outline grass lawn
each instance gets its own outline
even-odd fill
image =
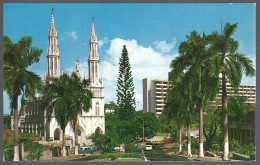
[[[119,161],[117,162],[124,161],[144,161],[144,160],[137,158],[136,159],[132,158],[126,159],[128,158],[123,158],[121,159],[117,159],[114,161]]]

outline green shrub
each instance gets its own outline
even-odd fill
[[[4,145],[5,147],[12,146],[14,146],[14,141],[12,139],[12,141],[7,138],[5,138],[3,139]]]
[[[18,134],[22,137],[38,137],[40,136],[32,133],[21,132]]]
[[[8,161],[12,161],[14,157],[14,150],[8,150],[5,152],[7,152],[6,156],[7,154],[6,160]]]
[[[8,129],[10,128],[6,125],[4,125],[4,129]]]
[[[133,144],[129,144],[125,146],[125,152],[128,153],[141,153],[141,149],[137,146]]]
[[[231,151],[243,154],[247,154],[247,155],[254,152],[255,150],[255,145],[251,143],[252,144],[246,145],[242,145],[236,140],[231,140],[230,145],[230,149]]]
[[[220,145],[218,144],[212,144],[211,149],[209,150],[216,152],[223,150],[222,149]]]
[[[25,151],[30,150],[30,149],[32,145],[32,140],[30,139],[23,139],[24,145],[24,149]]]
[[[38,143],[33,143],[31,147],[30,148],[30,152],[28,156],[27,155],[27,159],[32,161],[36,159],[39,160],[42,155],[43,151],[43,145],[42,145]]]

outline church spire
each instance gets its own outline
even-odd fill
[[[99,54],[97,48],[97,37],[95,33],[94,18],[93,16],[92,19],[92,28],[90,37],[89,42],[89,48],[90,46],[88,58],[89,70],[89,75],[88,73],[91,83],[91,85],[99,85]]]
[[[91,35],[94,35],[95,37],[95,30],[94,21],[94,17],[92,17],[92,28]]]
[[[54,9],[52,7],[51,18],[51,27],[54,27],[55,28],[54,15],[54,11],[53,13]]]
[[[51,17],[51,24],[49,30],[49,37],[48,35],[49,40],[49,44],[47,53],[48,67],[48,76],[51,77],[59,77],[60,75],[60,60],[59,51],[58,40],[58,36],[54,21],[54,11],[52,8]]]

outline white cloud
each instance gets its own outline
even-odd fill
[[[171,51],[174,47],[177,42],[174,38],[173,41],[170,43],[165,42],[167,41],[160,41],[158,40],[154,42],[154,44],[156,48],[157,49],[163,53],[166,53]]]
[[[74,31],[70,32],[65,32],[66,37],[72,38],[73,41],[76,41],[77,39],[77,33]]]
[[[107,43],[110,43],[108,50],[106,50],[106,58],[100,62],[100,78],[102,74],[104,79],[105,101],[106,103],[112,101],[116,102],[117,98],[116,94],[118,74],[119,64],[119,60],[121,56],[123,45],[126,45],[130,61],[132,74],[134,81],[135,88],[136,108],[138,110],[143,109],[143,97],[142,80],[145,78],[168,80],[168,73],[170,70],[170,64],[171,60],[175,58],[177,54],[166,54],[159,52],[155,50],[151,47],[145,47],[138,44],[136,40],[126,40],[119,38],[115,38],[110,41],[107,41]],[[88,78],[88,61],[79,61],[79,68],[80,74],[83,79],[84,75],[85,70]],[[71,73],[76,70],[75,63],[74,61],[74,65],[70,67],[70,71]],[[69,68],[66,68],[65,71],[68,74]],[[100,41],[97,42],[100,44]]]
[[[109,49],[106,52],[108,56],[105,61],[101,61],[101,67],[100,65],[101,70],[104,74],[105,92],[105,98],[106,102],[113,101],[117,101],[116,94],[116,88],[118,75],[118,71],[119,65],[118,63],[121,56],[121,52],[124,44],[126,45],[128,52],[131,66],[132,74],[134,79],[135,91],[135,95],[137,107],[137,110],[142,109],[143,100],[142,79],[146,78],[167,80],[168,73],[170,70],[169,66],[171,61],[176,55],[166,55],[162,53],[156,51],[151,47],[145,47],[138,44],[136,40],[126,40],[118,38],[114,38],[116,39],[111,40]]]
[[[102,40],[98,40],[98,47],[101,48],[103,46],[105,46],[103,45],[109,42],[109,41],[107,37],[104,37]]]

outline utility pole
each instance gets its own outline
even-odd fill
[[[144,118],[143,120],[143,143],[144,141]]]

